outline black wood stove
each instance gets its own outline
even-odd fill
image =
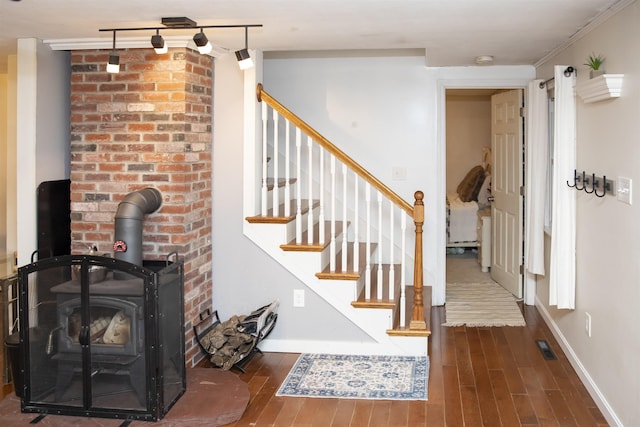
[[[44,414],[58,414],[144,420],[157,420],[163,417],[184,392],[186,387],[184,338],[183,261],[176,256],[171,256],[165,261],[144,261],[139,265],[115,258],[85,255],[67,255],[34,262],[19,269],[21,361],[23,374],[22,411]]]

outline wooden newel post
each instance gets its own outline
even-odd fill
[[[415,199],[414,208],[414,220],[416,232],[415,241],[414,266],[414,296],[412,317],[410,323],[410,329],[415,330],[426,330],[426,322],[424,316],[423,287],[423,265],[422,230],[424,222],[424,205],[423,201],[424,195],[422,191],[416,191],[414,195]]]

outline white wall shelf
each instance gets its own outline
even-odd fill
[[[584,103],[590,103],[612,98],[620,97],[624,74],[605,74],[600,76],[581,82],[576,85],[576,90],[578,94],[582,99]]]

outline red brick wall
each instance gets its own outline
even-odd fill
[[[187,366],[193,365],[201,358],[192,330],[193,323],[204,309],[211,307],[212,292],[211,263],[211,216],[212,140],[211,123],[213,58],[185,48],[171,50],[168,54],[158,55],[151,49],[119,50],[121,67],[119,74],[106,73],[107,51],[74,51],[71,56],[71,222],[73,253],[86,253],[91,245],[97,245],[100,253],[113,253],[114,219],[118,204],[128,193],[147,187],[154,187],[162,193],[163,201],[161,209],[145,217],[143,236],[143,259],[162,259],[175,250],[185,259],[185,321]]]

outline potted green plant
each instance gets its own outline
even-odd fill
[[[603,63],[604,63],[605,59],[602,55],[597,55],[593,53],[588,57],[587,63],[583,64],[590,68],[590,78],[596,77],[605,73],[605,71],[602,67]]]

